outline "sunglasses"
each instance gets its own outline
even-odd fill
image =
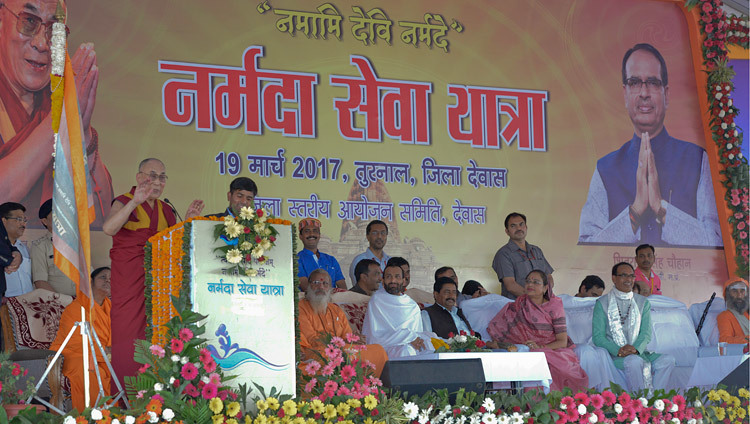
[[[28,12],[22,11],[17,14],[12,11],[4,4],[0,3],[0,8],[5,7],[17,20],[16,30],[24,36],[33,37],[39,32],[40,28],[44,27],[44,32],[47,42],[50,42],[52,35],[52,26],[55,22],[53,21],[43,22],[42,18]],[[71,33],[69,27],[65,26],[67,36]]]

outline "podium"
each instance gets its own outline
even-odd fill
[[[252,265],[258,274],[252,277],[239,274],[234,264],[228,263],[223,253],[214,249],[228,243],[214,237],[215,226],[223,224],[223,219],[211,218],[194,218],[164,230],[150,238],[146,248],[146,291],[147,339],[154,344],[164,345],[168,342],[164,325],[177,314],[172,305],[171,296],[178,296],[182,288],[190,295],[192,310],[209,317],[204,321],[207,347],[214,359],[227,375],[236,375],[232,385],[245,383],[254,390],[253,382],[263,387],[267,394],[273,386],[283,393],[295,395],[296,360],[295,327],[295,290],[293,274],[294,259],[292,226],[288,221],[268,220],[278,232],[274,247],[265,253],[266,261]]]

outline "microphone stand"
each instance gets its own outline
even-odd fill
[[[166,198],[164,198],[164,202],[170,206],[173,211],[181,221],[183,221],[182,217],[179,214],[177,210],[173,204]]]

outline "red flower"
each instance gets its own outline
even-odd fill
[[[371,411],[371,415],[373,416],[377,416],[379,413],[378,409],[374,409]]]
[[[713,9],[713,8],[710,3],[706,2],[705,2],[702,7],[704,13],[710,13]]]
[[[256,243],[260,243],[262,240],[262,238],[258,235],[256,235],[255,240]]]
[[[704,28],[704,31],[708,34],[713,33],[715,28],[713,24],[706,24]]]
[[[171,349],[174,353],[178,353],[182,351],[184,347],[184,345],[182,341],[178,339],[172,339],[170,343],[170,347]]]
[[[252,230],[248,227],[244,227],[243,231],[244,231],[245,234],[249,234],[251,231]]]
[[[258,209],[257,208],[256,213],[259,218],[263,216],[264,213],[262,209]]]
[[[275,243],[276,239],[274,236],[270,236],[269,239],[269,241],[273,243],[274,241]]]

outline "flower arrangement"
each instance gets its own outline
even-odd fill
[[[382,381],[373,375],[375,367],[370,361],[358,359],[358,352],[365,348],[365,344],[357,343],[361,340],[356,334],[347,333],[344,338],[325,335],[323,339],[327,339],[326,347],[320,357],[320,361],[313,359],[309,360],[304,367],[304,375],[300,382],[299,392],[306,397],[322,401],[327,399],[336,400],[351,398],[355,400],[360,400],[370,396],[377,396],[381,394]]]
[[[726,17],[728,26],[727,35],[727,43],[737,45],[745,49],[746,49],[750,46],[748,35],[748,20],[747,16],[741,17],[736,16]]]
[[[740,112],[734,106],[730,96],[734,89],[732,82],[735,73],[727,64],[728,44],[738,44],[747,48],[747,17],[728,19],[723,9],[721,0],[686,0],[685,4],[687,8],[698,7],[700,16],[699,25],[704,38],[702,46],[705,70],[708,74],[707,83],[708,106],[710,115],[709,122],[713,140],[717,144],[720,168],[720,173],[725,177],[721,182],[725,189],[725,198],[730,211],[727,219],[732,227],[732,236],[735,243],[735,260],[737,264],[737,275],[746,276],[750,270],[749,261],[747,221],[748,215],[748,163],[739,150],[744,136],[738,131],[733,118]]]
[[[350,424],[354,423],[371,424],[383,424],[389,421],[393,422],[402,416],[400,410],[390,401],[380,402],[375,395],[370,394],[360,399],[351,397],[337,401],[331,399],[327,402],[317,398],[307,401],[296,401],[291,399],[281,402],[274,397],[270,397],[256,402],[257,414],[253,419],[246,419],[246,423],[260,424],[303,423],[307,424],[340,422]]]
[[[214,235],[216,239],[222,239],[228,244],[215,249],[224,253],[227,262],[235,265],[240,275],[254,276],[258,274],[252,267],[253,262],[262,263],[266,260],[264,253],[273,247],[278,233],[271,223],[273,217],[267,209],[260,208],[254,210],[248,207],[243,207],[237,217],[229,216],[225,217],[223,224],[216,225]]]
[[[25,369],[17,363],[10,361],[6,353],[0,351],[0,399],[3,404],[24,404],[26,399],[34,393],[34,377],[28,378],[24,388],[19,388],[17,382],[23,377],[28,376],[28,369]]]
[[[724,389],[710,390],[707,395],[708,401],[716,403],[716,405],[700,406],[708,420],[712,422],[729,422],[734,423],[739,422],[744,423],[748,423],[748,409],[750,394],[747,388],[739,388],[737,396],[733,396]]]
[[[451,332],[446,342],[440,339],[432,339],[432,343],[437,353],[444,352],[487,352],[491,350],[486,349],[486,343],[479,338],[473,330],[469,333],[467,333],[462,329],[457,336]]]
[[[219,415],[225,423],[224,418],[235,420],[242,416],[237,398],[239,394],[227,386],[227,382],[233,378],[225,376],[205,346],[205,339],[200,337],[206,329],[198,323],[207,317],[192,311],[188,304],[188,297],[183,293],[182,297],[172,297],[172,302],[179,313],[165,325],[168,342],[164,346],[141,340],[136,343],[135,358],[136,362],[143,364],[135,378],[125,378],[129,396],[136,410],[145,409],[159,415],[163,413],[162,407],[177,412],[186,423],[198,423],[209,422]]]

